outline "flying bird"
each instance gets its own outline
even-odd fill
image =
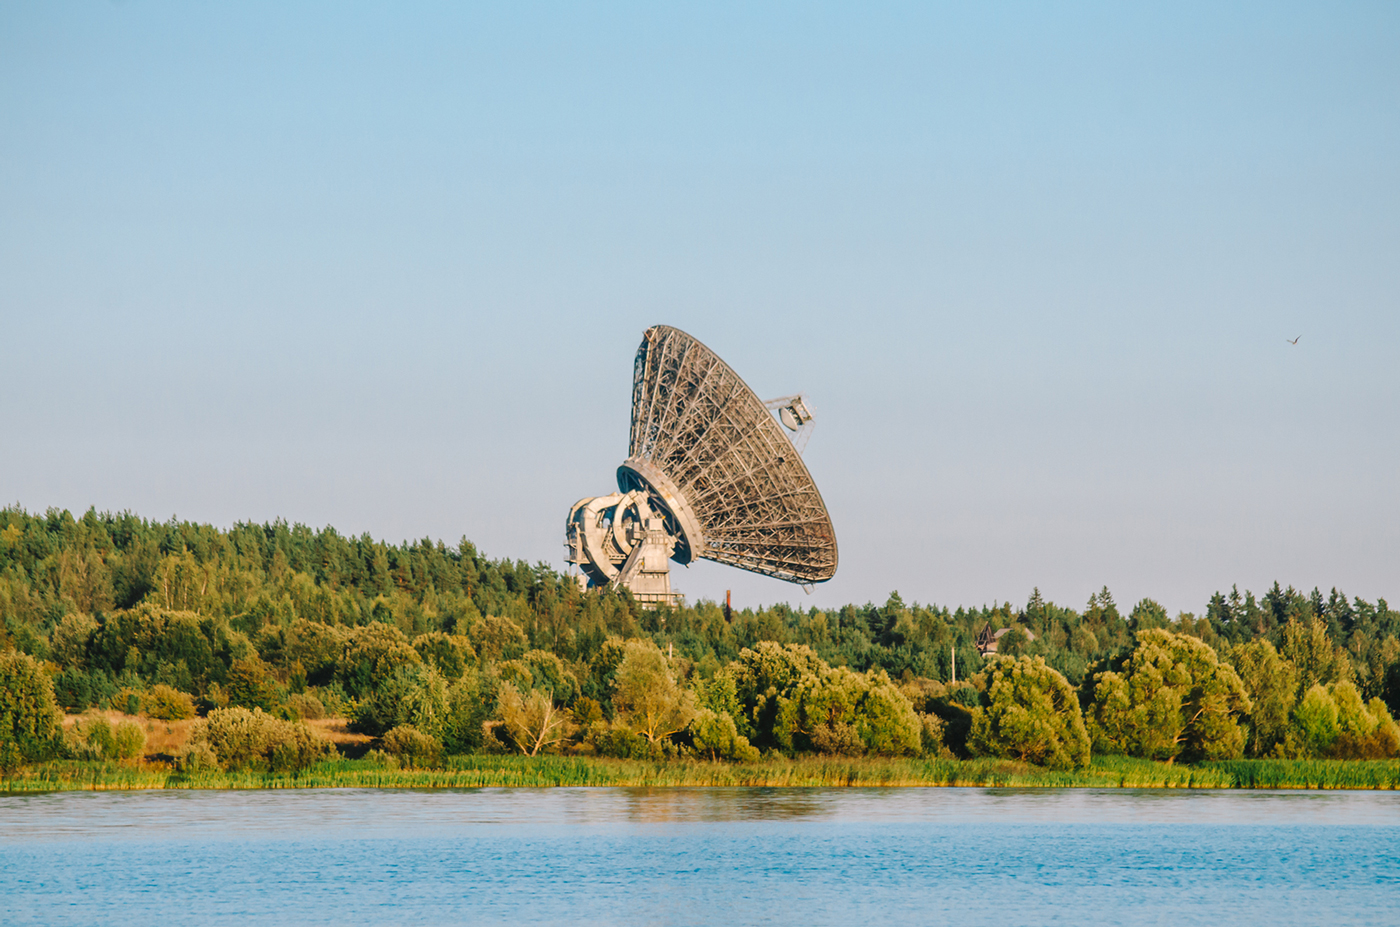
[[[1298,341],[1301,336],[1298,336],[1291,340],[1286,339],[1290,344],[1297,345]]]

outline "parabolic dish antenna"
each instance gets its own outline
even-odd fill
[[[581,499],[571,510],[565,529],[569,562],[580,567],[579,582],[586,587],[626,585],[640,601],[669,604],[677,598],[669,583],[669,559],[686,565],[700,557],[805,585],[831,579],[837,567],[837,545],[829,513],[799,453],[810,433],[813,416],[805,396],[795,395],[764,403],[715,352],[684,332],[665,325],[647,329],[635,359],[629,456],[617,470],[618,494]]]

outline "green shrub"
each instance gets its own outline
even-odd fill
[[[1327,685],[1313,684],[1294,710],[1285,740],[1277,753],[1290,758],[1383,759],[1395,756],[1400,750],[1400,731],[1384,703],[1378,697],[1364,703],[1352,682],[1340,682]]]
[[[145,732],[140,724],[130,719],[123,719],[116,726],[113,732],[113,759],[133,759],[142,755],[146,741]]]
[[[80,718],[65,734],[65,751],[70,758],[81,760],[104,760],[113,757],[116,751],[114,730],[109,720],[103,715],[93,715]]]
[[[573,708],[576,723],[585,729],[594,722],[604,719],[601,705],[595,700],[586,696],[582,696],[575,701]]]
[[[1293,712],[1283,752],[1293,758],[1323,757],[1327,755],[1340,734],[1337,704],[1325,686],[1315,683],[1306,693]]]
[[[626,725],[619,722],[598,721],[590,725],[586,737],[586,741],[598,755],[626,759],[649,759],[652,755],[651,747],[646,739]]]
[[[142,701],[142,706],[149,717],[161,720],[184,720],[194,717],[195,713],[193,699],[190,695],[163,684],[156,684],[148,689]]]
[[[142,755],[146,741],[145,732],[140,723],[130,719],[123,719],[114,726],[104,715],[90,715],[79,719],[64,735],[64,752],[72,759],[96,761],[133,759]]]
[[[484,734],[483,725],[489,715],[489,707],[482,697],[480,677],[477,673],[469,671],[448,690],[447,709],[441,728],[440,736],[447,754],[463,754],[474,753],[482,748]]]
[[[217,758],[220,766],[226,769],[238,769],[263,761],[270,747],[277,720],[258,709],[232,707],[212,710],[204,721],[197,723],[190,737],[190,742],[205,742]]]
[[[833,756],[862,756],[865,752],[865,745],[860,735],[860,731],[852,724],[842,721],[831,721],[815,725],[809,735],[811,749],[818,754]]]
[[[108,704],[113,710],[132,715],[140,714],[143,706],[143,691],[129,686],[123,686],[109,697]]]
[[[62,715],[55,698],[52,680],[39,662],[28,655],[17,651],[0,653],[0,755],[0,766],[8,770],[20,765],[49,757],[62,749]]]
[[[207,742],[201,741],[191,741],[184,746],[176,759],[176,768],[183,773],[194,773],[215,770],[219,768],[219,760]]]
[[[1329,686],[1339,709],[1340,734],[1333,748],[1334,757],[1348,759],[1384,759],[1394,757],[1400,749],[1400,730],[1383,701],[1377,697],[1364,702],[1355,685],[1347,680]]]
[[[911,676],[900,683],[899,688],[917,713],[926,713],[932,711],[935,703],[941,699],[945,699],[948,695],[948,686],[933,679]]]
[[[750,744],[747,738],[740,734],[732,716],[704,707],[691,723],[689,728],[694,749],[699,755],[715,761],[722,759],[743,762],[756,762],[759,758],[759,751]]]
[[[198,713],[206,713],[210,711],[229,707],[229,698],[221,686],[216,683],[211,683],[197,701],[197,709]]]
[[[330,743],[320,738],[303,723],[284,721],[257,709],[234,707],[211,711],[206,719],[197,723],[189,738],[192,745],[205,744],[216,758],[218,765],[227,770],[247,768],[268,768],[277,771],[296,771],[303,769],[334,751]]]
[[[382,739],[381,747],[384,752],[397,758],[401,766],[406,768],[423,767],[434,767],[440,764],[443,750],[442,744],[438,739],[422,733],[410,725],[401,725],[387,732]]]
[[[981,707],[982,692],[973,685],[967,684],[951,688],[947,700],[963,708],[971,710]]]
[[[582,694],[604,703],[609,699],[616,680],[616,673],[626,655],[625,640],[615,636],[609,636],[603,641],[587,664],[587,674],[582,681]]]
[[[267,754],[267,764],[269,769],[275,772],[299,772],[332,755],[335,751],[332,745],[320,737],[304,724],[296,722],[280,722],[281,726]]]
[[[324,704],[317,696],[309,693],[296,693],[288,696],[285,703],[286,707],[296,720],[318,720],[327,716]]]
[[[883,670],[872,670],[866,674],[869,686],[852,722],[858,732],[867,753],[873,756],[918,756],[922,751],[922,725],[907,698],[891,682]]]
[[[353,730],[375,736],[381,736],[395,727],[407,724],[435,737],[442,734],[449,711],[448,685],[442,675],[430,667],[421,665],[404,665],[396,668],[363,700],[354,709],[351,726]]]
[[[926,757],[953,756],[944,743],[945,723],[938,715],[931,713],[918,713],[921,731],[921,754]]]
[[[777,696],[778,710],[772,727],[774,739],[784,752],[811,751],[831,755],[918,755],[921,751],[921,725],[907,697],[891,683],[884,671],[876,670],[861,675],[845,667],[829,667],[819,662],[795,682],[788,691]]]
[[[693,684],[698,709],[708,709],[718,714],[728,715],[735,723],[738,733],[746,736],[751,729],[745,716],[744,706],[739,700],[735,675],[732,667],[719,668],[708,681],[697,679]],[[590,723],[594,719],[590,717],[585,720],[581,717],[581,722]]]

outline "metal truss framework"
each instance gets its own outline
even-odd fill
[[[796,583],[818,583],[833,577],[838,560],[836,539],[828,511],[798,451],[765,404],[720,357],[688,334],[665,325],[647,329],[635,359],[629,460],[619,468],[619,485],[624,492],[647,487],[653,497],[653,507],[667,513],[667,528],[678,540],[673,558],[684,564],[701,557]]]

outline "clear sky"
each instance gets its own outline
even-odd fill
[[[648,324],[674,324],[708,343],[765,398],[805,390],[819,418],[805,457],[833,513],[842,561],[836,577],[813,592],[705,562],[673,576],[688,596],[825,606],[887,597],[952,605],[1026,600],[1032,589],[1076,608],[1104,584],[1126,605],[1146,596],[1198,614],[1213,591],[1282,583],[1400,599],[1400,6],[1377,4],[542,4],[132,3],[17,2],[0,5],[0,503],[120,511],[227,525],[279,518],[389,539],[473,539],[486,554],[563,564],[563,520],[576,498],[610,492],[627,443],[632,354]]]

